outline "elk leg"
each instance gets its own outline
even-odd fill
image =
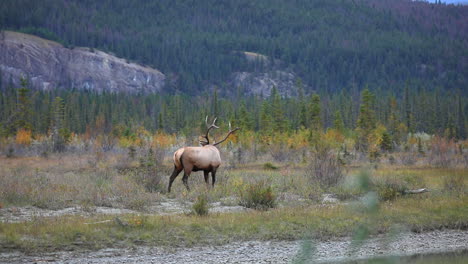
[[[209,185],[209,171],[208,170],[204,170],[204,177],[206,185]]]
[[[189,192],[190,190],[188,183],[188,178],[190,175],[192,171],[193,167],[191,166],[186,166],[188,167],[184,167],[184,175],[182,179],[183,183],[186,187]]]
[[[213,188],[216,180],[216,169],[214,169],[211,171],[212,181],[212,186]]]
[[[182,170],[183,169],[177,169],[177,167],[174,167],[174,170],[171,176],[170,177],[168,189],[169,194],[171,192],[171,188],[172,184],[175,179],[179,174]]]
[[[190,190],[188,183],[188,177],[191,175],[188,173],[184,172],[184,175],[182,179],[183,183],[187,189],[187,191],[191,191]]]

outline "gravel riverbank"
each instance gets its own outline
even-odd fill
[[[105,249],[95,252],[58,252],[32,256],[17,252],[0,254],[0,263],[137,263],[141,264],[148,263],[272,263],[289,263],[295,259],[305,242],[299,241],[251,241],[249,242],[236,242],[221,246],[213,246],[169,249],[144,247],[139,247],[131,249]],[[468,231],[452,230],[443,230],[424,233],[402,233],[391,238],[387,236],[380,236],[368,240],[357,250],[353,253],[351,249],[351,243],[349,238],[341,238],[336,240],[324,241],[313,243],[313,255],[308,256],[316,262],[326,262],[343,261],[351,259],[390,256],[408,256],[418,254],[428,254],[468,250]]]

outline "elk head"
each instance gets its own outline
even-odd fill
[[[192,171],[198,171],[203,170],[206,184],[208,185],[209,179],[209,173],[211,173],[212,179],[212,186],[214,187],[216,176],[216,172],[221,164],[221,159],[219,151],[216,146],[224,142],[231,134],[240,129],[238,127],[234,129],[231,128],[231,124],[229,121],[229,131],[222,141],[210,143],[209,134],[210,130],[214,128],[219,128],[215,123],[217,119],[216,117],[211,124],[208,124],[208,115],[205,120],[207,130],[204,136],[200,136],[201,140],[199,140],[200,147],[186,147],[179,149],[175,152],[173,157],[174,161],[174,170],[169,181],[168,192],[170,192],[172,184],[176,177],[184,170],[183,183],[189,191],[188,178]]]
[[[217,118],[214,118],[214,119],[211,125],[208,124],[208,116],[206,116],[205,121],[205,125],[206,123],[207,130],[204,136],[201,136],[199,137],[203,139],[198,141],[201,146],[204,146],[209,145],[210,141],[209,140],[209,134],[210,130],[214,128],[218,129],[219,127],[215,125]]]

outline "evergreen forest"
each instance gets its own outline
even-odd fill
[[[369,130],[384,126],[392,142],[403,140],[402,134],[423,132],[459,139],[466,138],[468,76],[467,57],[468,7],[401,0],[389,1],[363,0],[273,1],[269,0],[249,1],[180,0],[172,1],[129,1],[7,0],[0,5],[0,29],[21,31],[57,41],[68,47],[81,46],[93,47],[139,63],[159,69],[170,77],[164,93],[133,95],[102,93],[64,89],[49,91],[37,91],[24,80],[22,87],[15,87],[5,79],[0,89],[0,110],[1,133],[5,136],[15,135],[21,129],[31,130],[33,134],[49,134],[59,122],[61,130],[80,134],[93,131],[121,134],[134,132],[140,127],[153,132],[159,131],[194,136],[203,128],[205,116],[217,116],[224,125],[229,121],[247,131],[256,131],[262,134],[291,133],[303,129],[324,131],[333,128],[348,136],[354,137],[361,126]],[[266,69],[239,56],[238,51],[248,51],[266,55],[271,60],[279,61],[281,66],[298,74],[295,88],[297,97],[281,97],[276,89],[268,96],[244,96],[245,87],[231,87],[227,81],[230,74],[241,71],[261,71]],[[364,125],[362,120],[363,112],[367,112],[371,124]]]

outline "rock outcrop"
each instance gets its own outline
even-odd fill
[[[296,96],[298,92],[298,88],[296,84],[298,77],[292,72],[277,70],[271,70],[273,71],[261,72],[236,72],[232,74],[230,82],[231,86],[236,87],[242,87],[246,94],[257,95],[261,96],[266,97],[270,96],[273,87],[276,87],[280,95],[284,97]]]
[[[0,70],[4,84],[12,81],[14,85],[18,85],[21,76],[27,77],[34,88],[46,90],[57,88],[114,92],[139,93],[150,93],[161,92],[165,82],[165,75],[158,70],[132,63],[104,52],[87,48],[65,48],[61,44],[31,35],[7,31],[2,31],[0,35]]]
[[[238,87],[247,95],[259,95],[265,97],[269,97],[274,86],[276,87],[280,95],[284,97],[294,96],[298,95],[298,90],[297,83],[300,78],[294,72],[290,70],[279,60],[271,60],[265,55],[257,53],[245,51],[241,53],[244,55],[248,62],[255,63],[262,63],[264,67],[260,67],[258,70],[251,72],[236,72],[232,73],[228,82],[233,87]],[[306,84],[302,84],[304,89],[309,89]]]

